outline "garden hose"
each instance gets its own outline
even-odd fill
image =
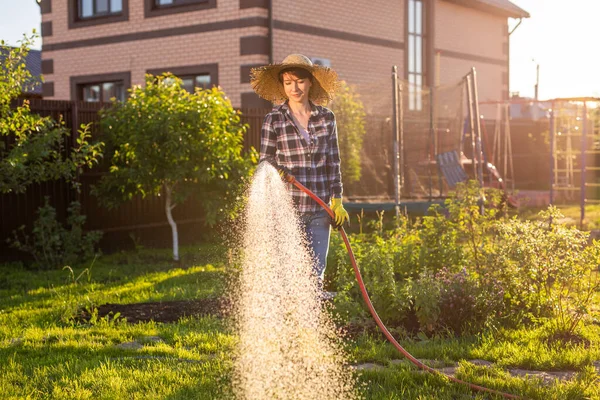
[[[350,244],[344,228],[339,225],[338,230],[344,242],[349,255],[362,296],[372,316],[380,329],[391,344],[412,363],[419,368],[427,372],[443,376],[453,382],[465,385],[473,390],[478,391],[485,392],[511,399],[522,399],[522,397],[480,386],[452,377],[424,364],[412,355],[399,344],[385,326],[378,315],[371,301],[365,286]],[[323,209],[327,211],[331,218],[335,218],[333,212],[327,204],[326,204],[310,190],[296,180],[295,177],[286,171],[283,171],[283,179],[305,193],[318,203]]]

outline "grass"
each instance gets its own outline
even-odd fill
[[[581,214],[581,208],[579,204],[560,204],[556,206],[565,217],[564,221],[560,221],[569,226],[574,226],[584,230],[600,230],[600,205],[594,204],[587,204],[585,207],[585,217],[583,222],[583,226],[580,226]],[[526,219],[538,219],[538,213],[547,208],[527,208],[525,209],[519,210],[519,215]]]
[[[226,322],[215,317],[185,318],[171,325],[151,322],[130,324],[117,316],[97,318],[85,323],[75,318],[79,309],[91,310],[105,303],[132,303],[218,297],[223,291],[226,272],[225,249],[215,246],[182,248],[182,264],[174,265],[169,259],[169,250],[145,250],[100,257],[93,264],[57,271],[30,271],[17,264],[0,266],[0,399],[231,399],[229,379],[232,369],[232,353],[236,339],[228,329]],[[599,380],[592,363],[600,359],[600,326],[589,323],[582,332],[590,345],[551,346],[546,343],[543,328],[533,329],[504,330],[468,338],[448,338],[436,337],[423,340],[405,338],[401,342],[416,358],[434,360],[447,365],[459,362],[457,378],[535,399],[600,399]],[[374,362],[381,365],[381,369],[357,371],[362,396],[367,399],[485,399],[494,397],[471,392],[468,388],[450,383],[443,377],[423,374],[408,364],[391,362],[402,357],[379,335],[364,335],[345,342],[352,363]],[[513,377],[506,372],[508,368],[577,371],[576,379],[544,385],[539,379]],[[478,358],[494,362],[494,367],[479,367],[465,361]],[[140,349],[124,349],[117,345],[134,341],[141,343]]]

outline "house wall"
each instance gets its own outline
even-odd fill
[[[498,101],[508,99],[508,27],[506,18],[459,6],[442,0],[437,0],[435,8],[435,48],[437,63],[436,68],[439,85],[447,85],[452,84],[468,73],[472,66],[476,68],[478,83],[479,101]]]
[[[144,2],[137,0],[129,0],[129,21],[69,29],[68,12],[68,0],[52,0],[52,13],[42,14],[42,22],[52,22],[52,35],[43,37],[43,60],[52,60],[53,72],[44,74],[46,82],[53,82],[53,94],[44,98],[51,99],[68,99],[72,97],[70,77],[130,71],[132,85],[144,84],[144,76],[147,70],[218,63],[218,82],[235,106],[241,106],[240,93],[251,89],[248,83],[241,83],[239,66],[249,64],[265,64],[268,59],[263,48],[256,50],[259,54],[242,54],[242,41],[249,37],[266,37],[268,33],[266,26],[267,10],[260,7],[240,9],[240,0],[218,0],[216,8],[144,18]],[[172,35],[169,29],[191,27],[189,33]],[[236,28],[230,26],[249,24],[240,20],[251,20],[250,24],[255,26]],[[151,38],[144,35],[156,31],[165,33]],[[194,34],[193,29],[209,31]],[[90,45],[82,46],[80,42],[86,42]]]
[[[146,18],[143,0],[128,0],[128,20],[86,27],[69,28],[68,0],[42,0],[51,4],[50,11],[42,14],[42,22],[46,27],[43,39],[43,59],[47,67],[45,73],[47,99],[70,99],[72,95],[70,77],[130,71],[132,84],[143,84],[146,70],[218,63],[218,82],[236,107],[242,106],[242,96],[252,96],[248,75],[250,66],[267,64],[269,57],[267,0],[217,0],[215,8]],[[327,58],[342,80],[357,86],[370,112],[391,107],[391,70],[393,65],[398,65],[400,78],[404,78],[405,42],[405,1],[372,0],[367,6],[357,0],[344,0],[344,9],[337,0],[320,0],[317,13],[313,1],[297,0],[292,2],[275,1],[273,10],[274,24],[273,59],[277,63],[290,53],[302,53],[310,57]],[[431,0],[435,5],[434,21],[435,25],[434,51],[438,54],[437,81],[442,85],[453,84],[475,66],[478,72],[480,100],[500,100],[508,97],[508,40],[506,18],[484,13],[441,0]]]
[[[373,112],[382,106],[381,98],[382,90],[388,100],[383,107],[391,109],[391,71],[392,65],[402,66],[404,62],[404,2],[393,2],[382,0],[371,1],[367,10],[364,2],[356,0],[346,0],[342,10],[339,1],[327,0],[319,2],[319,13],[314,12],[314,2],[306,0],[298,0],[284,6],[276,5],[273,12],[275,21],[274,59],[279,62],[290,53],[301,53],[308,56],[328,59],[340,78],[357,87],[368,111]]]

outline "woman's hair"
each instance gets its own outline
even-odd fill
[[[282,82],[283,84],[283,76],[286,72],[294,76],[299,79],[310,79],[312,83],[312,80],[313,77],[311,73],[305,69],[296,67],[291,67],[293,68],[287,68],[280,71],[279,74],[278,78],[281,84]]]

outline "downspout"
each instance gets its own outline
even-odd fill
[[[274,62],[274,42],[273,35],[274,31],[273,10],[273,6],[274,0],[269,0],[268,5],[268,20],[269,50],[269,64],[273,64]]]
[[[516,26],[514,27],[513,28],[509,33],[509,38],[511,34],[519,27],[522,22],[523,18],[519,18],[519,20]]]

